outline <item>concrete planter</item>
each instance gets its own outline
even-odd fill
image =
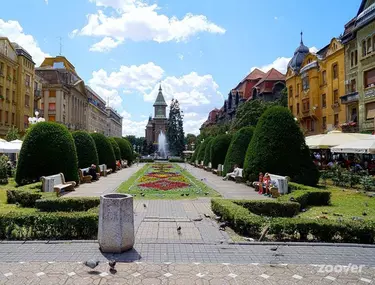
[[[132,248],[134,244],[135,237],[134,236],[134,222],[133,199],[132,195],[122,194],[116,194],[108,194],[100,196],[100,210],[99,215],[98,238],[99,245],[102,252],[109,253],[118,253],[123,252]]]

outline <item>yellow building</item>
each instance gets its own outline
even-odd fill
[[[339,39],[333,38],[329,44],[316,53],[311,53],[303,43],[301,34],[301,41],[300,45],[296,50],[293,57],[289,63],[286,76],[286,85],[288,89],[288,100],[289,108],[300,124],[306,135],[311,135],[324,133],[331,130],[340,129],[340,125],[346,121],[346,107],[340,105],[340,96],[345,95],[345,77],[344,54],[344,48]]]

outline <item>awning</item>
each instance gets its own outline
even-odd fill
[[[331,151],[335,153],[343,153],[364,154],[375,154],[375,138],[371,138],[373,139],[365,139],[339,145],[331,148]]]

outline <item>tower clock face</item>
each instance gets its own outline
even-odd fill
[[[162,109],[160,108],[157,109],[157,114],[158,116],[162,116],[163,114]]]

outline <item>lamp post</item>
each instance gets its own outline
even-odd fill
[[[28,120],[30,124],[35,124],[40,122],[44,122],[46,120],[42,117],[39,117],[39,112],[37,111],[35,111],[35,117],[29,117]]]
[[[191,143],[192,150],[194,151],[195,145],[194,141],[193,143]]]

